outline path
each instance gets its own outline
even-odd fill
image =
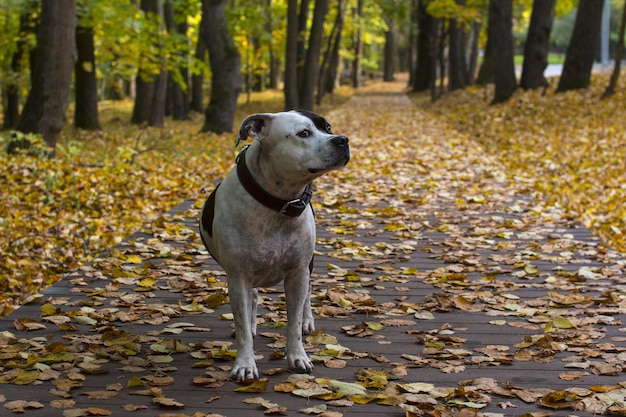
[[[347,169],[317,181],[318,253],[313,281],[313,302],[321,335],[309,340],[308,350],[315,360],[314,380],[303,381],[282,370],[284,338],[281,291],[270,289],[263,293],[260,334],[254,342],[267,385],[260,393],[234,392],[240,386],[226,379],[230,360],[229,306],[224,304],[223,273],[202,248],[196,231],[197,205],[188,201],[142,232],[128,239],[107,257],[68,275],[45,293],[42,302],[25,306],[0,321],[0,381],[10,382],[0,386],[0,416],[11,415],[6,406],[24,399],[27,416],[80,415],[148,416],[187,415],[261,416],[269,408],[277,415],[301,415],[298,410],[315,407],[347,416],[410,416],[397,403],[403,401],[410,413],[457,415],[456,410],[475,409],[487,416],[519,416],[529,413],[588,416],[608,410],[608,398],[624,413],[623,364],[626,358],[624,258],[600,247],[596,238],[561,211],[535,199],[524,183],[508,184],[497,162],[466,138],[416,109],[398,84],[369,86],[340,108],[327,115],[335,132],[349,135],[354,156]],[[358,380],[368,388],[351,403],[341,393],[362,391],[352,384]],[[563,410],[541,407],[540,398]]]

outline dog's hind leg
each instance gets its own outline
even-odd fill
[[[307,335],[313,333],[315,330],[315,326],[314,319],[311,307],[311,291],[309,286],[308,294],[305,300],[305,304],[303,308],[302,315],[302,334]]]
[[[305,304],[303,309],[302,324],[302,334],[306,334],[305,335],[313,333],[315,330],[314,319],[311,307],[311,290],[309,282],[310,282],[310,276],[313,270],[314,260],[313,256],[309,265],[309,280],[307,280],[308,293],[305,300]]]
[[[258,291],[255,287],[252,292],[252,298],[250,306],[250,325],[252,336],[255,337],[257,333],[257,317],[258,295]]]

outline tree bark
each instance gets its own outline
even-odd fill
[[[319,74],[320,59],[324,20],[328,10],[328,0],[316,0],[312,25],[309,37],[309,42],[307,50],[305,65],[303,69],[303,77],[301,86],[300,101],[300,107],[305,110],[313,110],[314,100],[314,94]]]
[[[266,0],[266,12],[265,17],[266,21],[265,25],[266,31],[270,36],[268,42],[269,64],[269,70],[267,83],[267,87],[271,89],[278,89],[278,81],[280,69],[280,60],[277,58],[275,49],[273,36],[274,28],[272,10],[272,0]]]
[[[455,19],[450,19],[449,36],[449,42],[450,42],[448,55],[449,63],[449,82],[448,86],[450,91],[466,88],[467,84],[467,65],[465,57],[465,49],[466,39],[463,26]]]
[[[191,101],[190,108],[192,111],[203,112],[204,110],[203,98],[204,94],[203,90],[204,78],[204,74],[203,71],[192,75]],[[202,36],[198,36],[198,39],[194,56],[197,61],[204,63],[206,59],[207,49]],[[201,22],[200,33],[204,30]]]
[[[65,113],[69,102],[70,87],[75,58],[75,22],[76,0],[47,0],[42,2],[39,28],[37,40],[38,44],[34,69],[33,80],[26,104],[16,126],[16,130],[26,133],[41,133],[53,156],[56,140],[63,126]],[[10,145],[9,151],[17,150]],[[30,144],[21,144],[27,146]]]
[[[166,93],[166,100],[165,113],[170,116],[175,120],[183,120],[187,119],[189,108],[189,102],[185,90],[187,90],[188,74],[187,68],[182,66],[178,68],[178,79],[175,79],[174,74],[168,70]],[[186,39],[187,25],[184,19],[177,25],[175,17],[176,12],[171,0],[166,0],[164,4],[164,18],[168,33],[175,33],[181,36],[182,39]],[[181,57],[181,61],[185,56]]]
[[[287,28],[284,77],[284,86],[285,110],[295,109],[299,106],[299,102],[297,57],[298,43],[298,0],[288,0],[287,13]]]
[[[478,48],[480,35],[482,24],[479,22],[473,22],[471,32],[471,48],[469,60],[469,67],[467,73],[467,85],[471,85],[474,84],[476,76],[476,71],[478,59]]]
[[[619,76],[621,69],[621,62],[624,56],[624,37],[626,33],[626,3],[625,1],[622,14],[619,31],[618,38],[615,55],[615,65],[608,85],[603,93],[602,98],[607,98],[614,94],[617,84]]]
[[[22,59],[26,50],[26,41],[24,37],[26,33],[33,32],[34,30],[32,19],[33,14],[31,10],[22,10],[20,14],[19,37],[16,43],[16,48],[11,58],[10,69],[11,76],[4,81],[4,93],[5,99],[3,113],[3,129],[11,129],[15,127],[19,119],[19,106],[20,98],[19,85],[18,81],[22,66]]]
[[[487,39],[484,51],[484,56],[477,75],[476,84],[483,86],[494,82],[494,62],[492,42],[493,37],[491,33],[492,29],[490,24],[488,21],[487,34]]]
[[[165,115],[165,101],[167,85],[167,73],[164,55],[153,58],[160,59],[160,72],[156,74],[146,74],[144,69],[139,68],[136,78],[136,97],[133,112],[131,119],[131,123],[136,124],[141,124],[146,123],[150,126],[163,126]],[[147,14],[153,14],[159,17],[163,20],[163,5],[161,0],[141,0],[141,9]],[[158,51],[162,48],[158,45]]]
[[[435,100],[444,95],[446,72],[446,63],[445,58],[447,34],[446,25],[446,21],[443,19],[438,19],[438,23],[440,31],[436,37],[437,43],[436,52],[437,50],[437,57],[435,61],[439,66],[439,87],[438,92],[431,98]]]
[[[87,130],[101,130],[99,121],[97,81],[96,73],[94,47],[94,34],[93,27],[77,26],[76,31],[77,59],[74,70],[75,86],[75,100],[74,127]]]
[[[573,31],[567,51],[562,73],[556,92],[562,92],[575,89],[579,89],[588,87],[590,83],[592,67],[598,50],[602,15],[602,11],[604,0],[580,0]]]
[[[417,38],[418,30],[417,28],[418,24],[418,6],[419,0],[410,0],[410,23],[408,37],[408,68],[409,74],[408,87],[412,89],[415,83],[416,63]]]
[[[343,1],[338,1],[337,11],[338,15],[337,20],[337,29],[335,38],[333,44],[324,88],[327,93],[333,93],[336,84],[338,80],[338,75],[340,59],[340,55],[339,54],[341,46],[344,23],[344,12]]]
[[[385,19],[388,26],[388,30],[385,33],[384,55],[383,70],[383,81],[389,82],[394,81],[394,62],[396,58],[397,54],[396,42],[395,23],[390,19]]]
[[[310,0],[300,0],[300,8],[298,16],[297,53],[296,68],[297,66],[297,76],[298,94],[301,94],[301,89],[304,67],[306,59],[306,50],[307,28]],[[297,106],[301,105],[302,96],[298,96],[299,100]]]
[[[417,53],[414,77],[413,78],[413,91],[416,92],[426,91],[431,87],[431,82],[434,77],[433,67],[432,63],[435,59],[434,41],[432,38],[434,33],[436,37],[436,28],[433,32],[433,28],[437,26],[436,18],[427,13],[425,0],[418,0],[417,15],[419,32],[416,38],[417,46]]]
[[[364,0],[357,0],[357,6],[354,12],[357,28],[354,37],[354,58],[352,68],[352,84],[354,88],[359,88],[362,84],[361,74],[362,68],[363,40],[362,32],[362,26],[363,4]]]
[[[323,97],[326,93],[332,93],[334,88],[337,72],[339,43],[341,39],[341,34],[343,27],[343,0],[338,0],[335,21],[329,37],[319,73],[316,105],[321,105]],[[337,55],[337,59],[335,59],[335,52]]]
[[[150,116],[152,99],[154,92],[154,79],[148,80],[144,80],[140,73],[135,78],[135,99],[132,116],[131,117],[131,123],[140,125],[141,124],[146,123]]]
[[[512,0],[491,0],[489,8],[489,23],[492,48],[492,52],[494,67],[494,74],[495,90],[492,104],[494,104],[506,101],[512,96],[517,87],[514,63],[514,44],[512,32]]]
[[[532,12],[526,41],[524,51],[524,58],[521,78],[520,87],[526,90],[546,87],[548,83],[544,75],[544,71],[548,63],[547,58],[555,5],[557,0],[534,0]]]
[[[430,73],[429,85],[431,100],[434,101],[438,99],[439,95],[437,89],[437,69],[438,59],[439,27],[444,23],[439,19],[433,18],[433,23],[429,26],[430,34],[429,38],[430,42],[430,58],[428,62]]]
[[[165,108],[167,88],[168,71],[163,69],[154,79],[154,88],[150,104],[150,113],[148,119],[148,126],[158,127],[163,126],[165,119]]]
[[[210,101],[205,111],[205,121],[201,131],[209,131],[217,133],[232,132],[238,96],[240,92],[242,79],[241,70],[241,58],[229,30],[226,14],[226,0],[202,0],[202,19],[207,23],[202,25],[204,29],[202,34],[208,49],[212,73]]]

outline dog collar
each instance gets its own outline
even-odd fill
[[[261,187],[253,178],[245,162],[245,156],[248,146],[245,146],[236,158],[238,178],[246,191],[255,199],[260,203],[273,210],[290,217],[299,217],[309,204],[312,196],[312,183],[307,184],[303,193],[298,198],[291,200],[284,200],[270,194]]]

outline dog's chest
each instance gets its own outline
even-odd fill
[[[230,210],[221,211],[215,220],[216,238],[218,242],[220,263],[230,276],[246,276],[255,287],[265,287],[275,285],[297,271],[301,274],[306,271],[313,256],[315,241],[315,228],[313,216],[310,208],[299,217],[295,218],[285,216],[255,204],[253,210],[240,210],[242,206],[230,207]],[[228,216],[221,216],[228,212]]]
[[[274,285],[285,279],[296,271],[301,272],[307,269],[314,253],[314,236],[309,232],[304,230],[300,233],[277,233],[268,228],[263,230],[262,237],[254,241],[249,240],[241,252],[248,254],[243,262],[251,273],[251,278],[254,282],[254,286],[263,287]]]
[[[249,244],[249,249],[259,253],[264,259],[268,259],[273,262],[277,262],[281,261],[289,263],[292,259],[307,255],[312,252],[314,248],[315,230],[313,221],[307,216],[311,213],[303,213],[303,218],[290,218],[280,215],[275,215],[270,218],[263,218],[263,216],[252,216],[247,219],[247,223],[248,231],[242,230],[242,238],[247,235],[250,239],[246,242]]]

